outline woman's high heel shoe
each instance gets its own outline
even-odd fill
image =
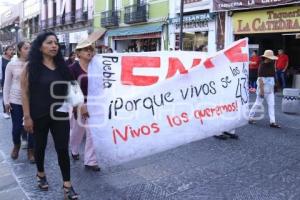
[[[38,188],[39,186],[40,190],[47,191],[48,189],[48,183],[46,177],[46,176],[41,177],[38,175],[36,175],[38,184]]]
[[[78,194],[75,192],[73,187],[71,186],[72,187],[68,187],[64,185],[63,184],[64,194],[64,199],[67,200],[77,200],[78,198]]]

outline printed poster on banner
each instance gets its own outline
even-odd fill
[[[99,162],[103,166],[110,166],[164,151],[195,141],[237,128],[246,124],[248,119],[248,103],[249,99],[248,90],[248,64],[249,60],[247,39],[243,39],[234,43],[226,49],[210,57],[205,52],[189,52],[181,51],[159,52],[111,54],[96,55],[90,63],[88,71],[89,76],[88,99],[88,109],[90,116],[88,121]]]

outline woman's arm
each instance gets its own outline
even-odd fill
[[[29,85],[27,63],[21,75],[21,84],[22,100],[22,104],[24,116],[24,127],[27,132],[32,133],[33,133],[33,122],[30,115],[30,111],[29,96]]]

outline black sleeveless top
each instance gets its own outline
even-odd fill
[[[274,62],[272,62],[266,63],[262,62],[259,67],[258,72],[258,77],[274,77],[275,75],[275,69]]]
[[[53,109],[52,113],[60,107],[64,100],[64,98],[58,98],[52,95],[51,94],[51,86],[53,83],[52,91],[55,96],[65,97],[67,93],[67,84],[54,84],[56,81],[65,81],[62,75],[57,68],[52,70],[43,65],[37,79],[30,87],[29,93],[30,103],[30,114],[32,119],[34,120],[49,114],[51,113],[51,109]],[[56,102],[57,106],[53,106]]]

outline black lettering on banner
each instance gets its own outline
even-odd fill
[[[120,97],[114,99],[114,100],[110,101],[110,104],[108,108],[108,119],[112,119],[113,117],[117,117],[119,112],[123,111],[130,112],[145,109],[151,112],[152,115],[155,116],[155,110],[160,107],[162,107],[166,105],[166,103],[170,103],[174,101],[174,99],[172,96],[171,92],[165,92],[167,93],[162,93],[158,95],[149,96],[147,97],[129,100],[124,100]]]
[[[117,63],[118,61],[118,57],[104,56],[103,55],[103,59],[104,59],[102,63],[103,65],[103,88],[110,88],[112,85],[115,80],[116,82],[116,79],[114,79],[115,73],[111,72],[112,69],[111,66],[113,63]]]
[[[223,88],[227,88],[230,84],[232,82],[229,78],[228,76],[221,78],[222,86]]]
[[[240,74],[240,72],[238,68],[239,67],[230,67],[230,71],[231,70],[233,76],[236,76]]]
[[[192,98],[196,98],[200,96],[202,94],[206,96],[212,94],[212,95],[216,94],[215,82],[213,81],[208,82],[210,83],[205,83],[198,85],[200,86],[195,86],[191,85],[189,88],[181,89],[180,90],[181,96],[183,100],[185,100],[189,97]]]
[[[239,77],[238,82],[236,90],[236,98],[240,99],[242,104],[243,105],[247,103],[248,103],[248,98],[249,100],[247,89],[247,78],[240,78]]]

